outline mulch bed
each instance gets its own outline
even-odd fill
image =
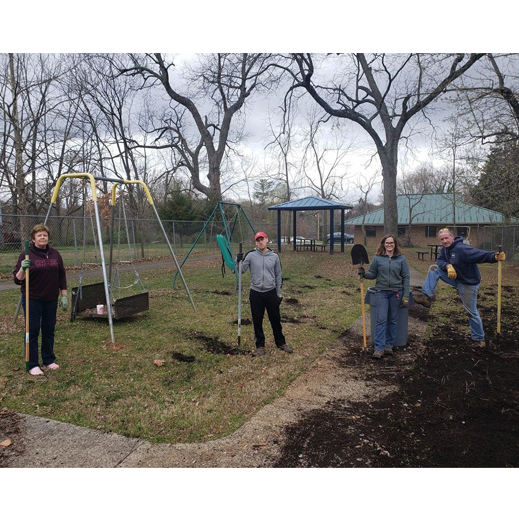
[[[358,354],[358,337],[346,333],[342,338],[344,344],[343,355],[339,361],[346,374],[387,388],[378,400],[355,402],[332,400],[323,408],[309,412],[297,423],[286,430],[287,439],[276,467],[519,467],[519,304],[516,297],[510,297],[502,312],[504,325],[498,342],[495,331],[495,310],[491,287],[482,293],[480,310],[487,334],[487,345],[485,349],[471,347],[466,315],[456,310],[446,322],[434,322],[431,338],[424,342],[420,336],[410,336],[408,345],[391,357],[376,361]],[[485,305],[485,295],[490,301]]]

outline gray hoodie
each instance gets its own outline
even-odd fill
[[[260,292],[266,292],[275,288],[278,297],[282,297],[281,285],[282,287],[282,279],[281,264],[278,255],[268,249],[264,254],[257,248],[246,254],[241,266],[242,273],[245,273],[250,267],[251,273],[251,289]]]

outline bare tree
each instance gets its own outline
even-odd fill
[[[295,157],[297,153],[297,141],[294,128],[294,124],[295,108],[290,101],[285,106],[280,108],[281,120],[275,120],[269,118],[270,139],[265,148],[272,150],[274,161],[277,165],[273,174],[269,174],[268,177],[276,182],[277,186],[275,190],[281,202],[288,202],[292,200],[293,196],[293,192],[300,179],[300,165]],[[282,214],[284,227],[283,235],[289,238],[292,234],[292,211],[286,211],[286,214]]]
[[[454,100],[456,107],[458,120],[462,121],[464,134],[469,138],[475,141],[479,141],[483,144],[502,142],[506,139],[517,139],[519,135],[519,54],[487,54],[469,74],[465,75],[455,89],[457,96]]]
[[[347,167],[345,159],[352,145],[346,143],[345,136],[330,128],[326,128],[330,131],[328,135],[324,135],[325,126],[330,117],[319,119],[317,111],[313,110],[308,115],[306,121],[308,125],[303,137],[306,142],[306,146],[304,151],[302,168],[309,188],[320,197],[324,199],[338,199],[343,192],[343,187],[347,172]]]
[[[359,176],[364,180],[364,184],[360,180],[356,183],[356,187],[360,190],[361,194],[359,201],[359,208],[362,216],[361,229],[363,237],[363,243],[365,247],[367,243],[367,238],[365,224],[366,216],[370,210],[370,205],[368,202],[369,197],[373,189],[377,182],[376,180],[376,176],[372,176],[371,178],[366,178]]]
[[[211,54],[203,57],[197,67],[193,66],[186,77],[187,85],[182,93],[180,87],[173,77],[174,63],[165,55],[157,53],[142,55],[130,54],[130,64],[118,63],[121,74],[142,77],[143,87],[160,85],[170,100],[170,108],[153,131],[157,134],[156,147],[177,149],[183,165],[192,177],[193,187],[213,201],[222,200],[221,175],[221,166],[225,155],[232,143],[233,124],[237,115],[243,108],[248,98],[256,91],[268,90],[274,83],[276,79],[270,65],[271,56],[267,54]],[[208,184],[204,184],[202,176],[206,172]]]
[[[370,55],[360,53],[347,56],[328,55],[324,57],[317,57],[311,54],[294,54],[290,56],[293,64],[283,67],[293,78],[292,88],[304,88],[326,113],[349,120],[357,124],[369,135],[376,147],[381,164],[384,187],[385,232],[397,233],[396,181],[398,166],[398,154],[400,141],[411,135],[404,133],[410,120],[422,112],[447,89],[449,85],[464,74],[481,58],[484,54],[456,54],[452,55],[422,54],[374,54]],[[323,73],[330,69],[328,76]]]
[[[60,157],[66,157],[68,137],[64,128],[67,124],[63,117],[67,98],[59,86],[59,81],[66,71],[62,56],[35,54],[5,54],[1,56],[0,87],[0,114],[2,127],[0,161],[3,182],[11,191],[13,203],[13,212],[25,214],[31,212],[38,213],[42,205],[49,202],[48,195],[55,182],[56,164]],[[22,220],[21,235],[26,235],[27,231]],[[69,123],[74,114],[70,114]]]

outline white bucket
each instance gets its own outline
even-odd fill
[[[101,304],[100,304],[96,306],[97,310],[97,314],[101,315],[104,314],[105,310],[105,306]]]

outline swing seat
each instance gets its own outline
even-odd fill
[[[217,241],[219,247],[224,261],[227,266],[230,270],[235,271],[236,269],[236,265],[232,254],[232,250],[230,245],[228,241],[225,236],[220,234],[216,235]]]
[[[108,315],[106,311],[102,314],[98,314],[96,308],[98,304],[102,304],[106,305],[106,300],[104,286],[104,282],[81,286],[82,294],[81,298],[78,297],[78,288],[72,288],[71,321],[75,320],[76,316],[84,316],[90,318],[108,319]],[[117,320],[132,316],[138,313],[149,310],[149,292],[142,293],[120,298],[116,300],[113,306],[113,312],[112,319]]]

